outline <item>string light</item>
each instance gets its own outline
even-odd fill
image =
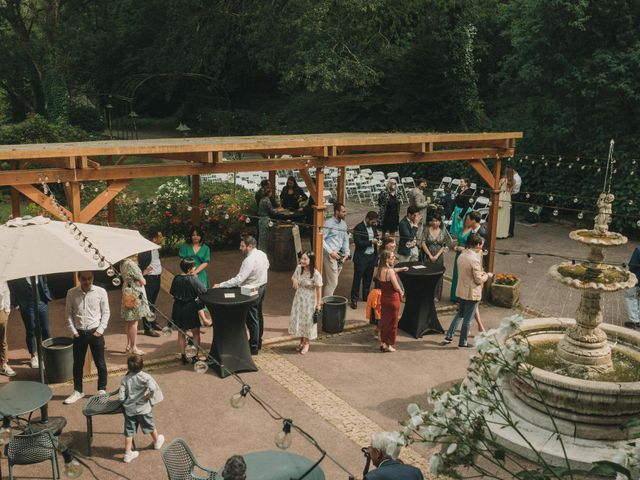
[[[168,326],[163,327],[161,333],[164,337],[170,337],[172,334],[172,329],[171,327],[167,325]]]
[[[529,253],[527,253],[527,262],[528,264],[532,264],[534,260],[533,261],[533,256]]]
[[[238,409],[243,408],[246,402],[246,398],[249,393],[251,388],[248,384],[243,384],[241,390],[241,391],[233,395],[230,400],[230,403],[233,408]]]
[[[120,277],[117,277],[117,276],[112,279],[112,283],[115,287],[119,287],[121,284],[122,283]]]
[[[577,214],[578,219],[583,219],[584,215],[584,214],[582,211]]]
[[[553,212],[553,216],[558,216],[559,214],[559,213],[558,209],[554,209]]]
[[[203,374],[207,372],[209,367],[208,367],[207,363],[201,360],[195,362],[193,367],[196,374]]]
[[[80,477],[83,473],[83,469],[81,465],[77,460],[73,460],[73,461],[65,463],[63,467],[63,477],[70,479],[75,479]]]
[[[190,344],[185,347],[185,351],[184,353],[186,358],[189,359],[195,358],[198,352],[198,348],[194,345],[190,343]]]
[[[274,226],[274,222],[270,220],[268,223],[268,227],[270,227],[270,228]]]
[[[283,450],[287,449],[291,446],[292,442],[291,428],[293,423],[291,419],[283,419],[283,426],[282,430],[277,433],[275,437],[275,443],[277,447]]]

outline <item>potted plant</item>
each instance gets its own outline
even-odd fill
[[[491,302],[495,305],[508,308],[512,308],[518,303],[520,296],[520,279],[511,273],[506,274],[500,273],[495,275],[494,280],[490,287],[491,295]]]

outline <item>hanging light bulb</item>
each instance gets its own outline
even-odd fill
[[[92,260],[99,261],[100,259],[100,255],[96,249],[92,257],[94,259]]]
[[[580,219],[583,219],[584,215],[584,213],[583,212],[579,212],[577,216],[579,220]]]
[[[585,170],[586,166],[587,165],[582,165],[581,168],[581,170]]]
[[[578,203],[579,201],[580,200],[576,197],[574,197],[573,201],[574,203]]]
[[[86,245],[84,248],[85,253],[90,253],[90,252],[92,249],[90,245]]]
[[[80,240],[81,236],[80,233],[76,233],[74,236],[75,241],[76,240]]]
[[[190,211],[188,212],[192,211],[192,206],[188,205],[190,206],[187,206],[187,211]]]
[[[112,284],[117,287],[120,286],[122,282],[121,281],[120,277],[114,277],[112,280]]]
[[[170,210],[171,208],[171,204],[168,204],[166,207],[167,210]]]
[[[536,160],[532,160],[531,163],[533,165],[535,165],[536,162],[534,161]]]
[[[484,194],[484,189],[481,189],[480,192],[480,194]]]
[[[227,212],[224,216],[225,220],[228,220],[230,218],[228,213]]]
[[[631,170],[630,173],[631,176],[635,175],[635,171],[633,170]]]
[[[111,267],[106,270],[106,272],[107,276],[112,277],[115,275],[115,271],[114,268]]]
[[[568,169],[572,169],[573,165],[571,164],[569,164],[568,167]]]
[[[211,212],[207,209],[208,210],[205,210],[204,214],[208,216],[210,213]]]
[[[598,164],[596,163],[598,163],[598,159],[596,158],[594,158],[594,163]]]
[[[65,224],[65,228],[69,229],[70,227],[71,229],[72,223],[69,221],[67,221]]]
[[[552,195],[551,195],[547,198],[549,198],[549,201],[553,201],[554,200],[554,196]]]
[[[251,222],[251,218],[247,216],[245,220],[246,224],[250,224]]]
[[[601,168],[599,166],[596,172],[599,173],[601,172]]]
[[[556,167],[560,167],[561,163],[562,162],[557,162]]]
[[[527,262],[528,264],[532,264],[534,260],[533,259],[532,255],[529,253],[527,253]]]
[[[12,431],[10,427],[3,427],[1,428],[0,429],[0,445],[5,445],[9,443],[12,439],[13,435]]]
[[[83,471],[82,465],[74,458],[72,461],[64,464],[63,469],[63,477],[70,479],[77,479],[82,475]]]
[[[185,357],[189,359],[196,357],[198,350],[196,346],[192,344],[190,344],[185,347]]]
[[[633,203],[634,203],[632,199],[631,198],[628,202],[629,205],[633,205]]]
[[[246,398],[250,390],[250,386],[246,384],[243,384],[241,391],[233,395],[230,400],[231,406],[236,409],[242,408],[246,402]]]
[[[293,423],[291,419],[283,419],[283,426],[282,430],[277,433],[275,437],[275,443],[278,448],[285,450],[290,447],[292,442],[291,429]]]
[[[106,264],[105,259],[104,257],[101,257],[100,261],[98,263],[98,267],[100,268],[104,268]]]
[[[168,325],[164,327],[163,326],[161,333],[164,337],[170,337],[172,334],[172,328]]]
[[[195,373],[199,374],[203,374],[207,372],[209,367],[208,367],[207,363],[201,360],[194,363],[194,369]]]
[[[557,216],[559,215],[559,211],[556,209],[554,209],[553,212],[553,216]]]
[[[637,226],[640,227],[640,221],[639,219],[636,223]]]
[[[530,194],[528,193],[527,192],[525,196],[528,200],[530,198]]]
[[[469,203],[474,203],[475,200],[472,198],[470,198],[469,201]]]
[[[274,225],[273,221],[269,221],[268,224],[269,228],[273,227]]]
[[[530,213],[533,213],[535,209],[534,208],[533,206],[530,206],[529,209],[528,209]]]

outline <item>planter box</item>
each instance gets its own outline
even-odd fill
[[[508,308],[512,308],[519,302],[520,294],[520,287],[521,281],[519,280],[513,285],[502,285],[493,283],[490,288],[491,296],[491,303],[497,306]]]

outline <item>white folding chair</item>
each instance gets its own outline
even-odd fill
[[[415,182],[413,178],[414,177],[402,177],[401,180],[402,185],[406,188],[404,189],[411,188],[415,188],[416,186]]]
[[[486,223],[487,220],[490,212],[490,208],[486,207],[484,208],[483,208],[476,210],[479,213],[481,217],[480,223]]]
[[[444,176],[446,177],[443,177],[440,183],[438,188],[441,189],[445,189],[443,188],[449,187],[452,181],[452,177],[448,176]]]
[[[389,172],[387,175],[387,179],[389,180],[393,178],[396,179],[397,182],[400,183],[400,176],[398,172]]]
[[[478,210],[484,209],[484,208],[489,206],[490,200],[489,198],[482,196],[478,196],[475,202],[472,207],[472,210]]]
[[[461,179],[453,179],[450,184],[450,188],[452,193],[457,193],[460,187],[460,185]]]

